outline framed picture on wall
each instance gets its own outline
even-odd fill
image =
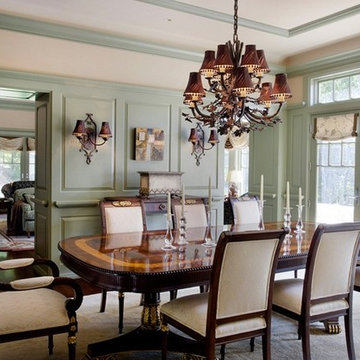
[[[135,128],[135,160],[142,161],[159,161],[163,160],[164,154],[164,148],[165,140],[164,131],[160,129],[156,128]]]

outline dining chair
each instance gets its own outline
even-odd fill
[[[251,225],[258,226],[260,221],[260,212],[257,200],[254,198],[250,198],[249,200],[245,200],[237,198],[230,198],[231,207],[233,212],[234,225]]]
[[[16,277],[12,281],[0,283],[0,314],[1,318],[0,327],[0,343],[44,336],[48,336],[48,347],[49,355],[53,354],[53,335],[68,332],[68,360],[75,360],[76,352],[76,340],[77,326],[76,311],[81,305],[83,296],[80,286],[72,279],[59,276],[59,270],[56,264],[50,260],[29,258],[18,258],[0,261],[0,271],[11,273],[4,278]],[[46,267],[52,275],[22,278],[16,276],[24,273],[34,275],[34,266]]]
[[[162,305],[160,310],[163,330],[162,356],[163,360],[167,358],[168,325],[172,325],[194,339],[192,346],[191,353],[196,355],[205,356],[207,360],[215,360],[215,346],[243,339],[250,339],[257,336],[262,336],[263,359],[270,359],[271,315],[272,291],[274,276],[280,249],[285,234],[284,230],[270,230],[270,231],[234,233],[224,231],[220,236],[215,252],[210,282],[210,288],[208,292],[186,296],[173,300]],[[224,359],[224,347],[221,346],[221,358]]]
[[[134,198],[128,199],[124,198],[120,201],[104,200],[100,202],[102,226],[102,233],[105,235],[117,233],[134,232],[140,232],[144,231],[144,215],[140,200]],[[119,331],[121,334],[123,327],[124,297],[124,293],[120,292],[118,293],[119,305]],[[106,306],[107,290],[102,288],[102,296],[100,308],[100,312],[104,312]]]
[[[360,290],[360,268],[358,265],[355,270],[355,275],[354,286],[354,290],[359,292]]]
[[[184,207],[184,214],[186,221],[186,228],[206,227],[208,223],[206,207],[203,199],[186,199]],[[174,215],[174,227],[179,230],[180,227],[180,222],[181,214],[182,210],[181,199],[173,199],[172,204],[172,211]]]
[[[298,321],[298,333],[302,340],[303,360],[310,360],[310,323],[344,316],[347,350],[349,359],[355,359],[352,328],[352,299],[354,280],[355,266],[359,250],[360,221],[355,223],[348,223],[328,225],[320,224],[313,235],[309,250],[304,279],[285,279],[274,281],[273,310]]]

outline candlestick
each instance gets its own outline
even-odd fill
[[[264,178],[263,174],[261,174],[260,189],[260,201],[263,201],[264,184]]]
[[[298,205],[301,206],[302,206],[302,190],[300,186],[299,189],[299,201]]]
[[[211,209],[211,196],[212,198],[211,189],[211,176],[209,176],[209,180],[208,193],[208,207],[210,211]]]
[[[289,210],[290,208],[290,196],[289,183],[287,180],[286,196],[286,209]]]
[[[181,217],[184,217],[185,209],[185,186],[183,183],[182,188],[182,192],[181,207]]]
[[[167,194],[167,220],[170,221],[171,221],[171,195],[169,191]]]

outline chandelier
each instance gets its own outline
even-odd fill
[[[278,115],[284,103],[292,96],[287,80],[287,75],[283,73],[275,75],[274,87],[270,82],[262,82],[263,76],[270,71],[263,50],[256,50],[256,45],[246,45],[243,54],[243,42],[239,41],[237,32],[238,28],[238,0],[234,0],[234,9],[233,42],[229,41],[225,44],[218,44],[216,58],[213,50],[205,51],[204,59],[199,72],[191,72],[187,86],[184,92],[184,104],[188,105],[190,113],[182,113],[186,121],[196,122],[196,127],[192,128],[188,141],[193,144],[192,154],[195,155],[197,165],[201,164],[199,159],[204,155],[204,151],[212,148],[219,140],[217,134],[239,137],[244,133],[248,133],[252,130],[261,130],[266,127],[271,126],[281,121]],[[208,142],[210,146],[205,148],[203,125],[212,128]],[[205,104],[203,100],[207,93],[212,99]],[[201,76],[205,78],[207,85],[205,90],[203,86]]]

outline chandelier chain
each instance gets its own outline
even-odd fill
[[[237,35],[238,27],[238,14],[237,16],[238,10],[238,0],[235,0],[234,3],[234,24],[233,28],[234,28],[233,41],[234,45],[238,40],[238,33]]]

